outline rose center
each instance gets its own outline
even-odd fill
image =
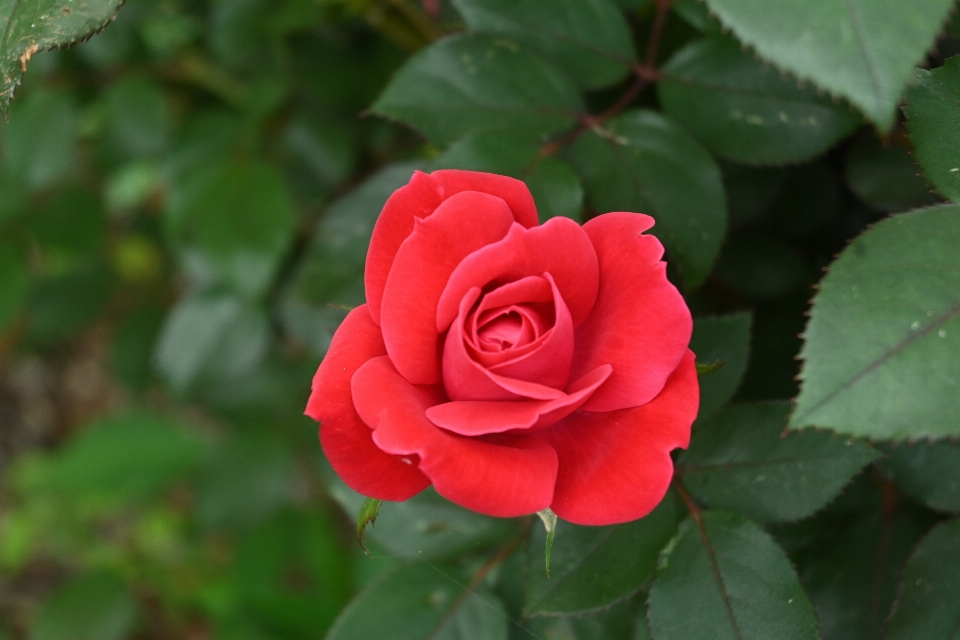
[[[519,345],[528,343],[534,339],[532,327],[521,314],[516,311],[511,310],[499,313],[478,327],[477,336],[480,347],[487,351],[502,351]]]

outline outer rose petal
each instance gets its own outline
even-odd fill
[[[499,435],[480,438],[465,438],[437,428],[426,419],[425,411],[444,398],[439,387],[412,385],[399,374],[386,356],[370,360],[359,369],[351,381],[354,403],[363,420],[374,429],[374,440],[381,449],[399,455],[419,455],[419,467],[432,481],[438,493],[451,501],[474,511],[498,517],[514,517],[542,510],[551,503],[557,471],[557,455],[547,443],[536,437]]]
[[[471,287],[482,287],[493,280],[512,281],[529,276],[550,273],[570,311],[575,326],[579,325],[594,306],[599,285],[599,268],[595,251],[584,229],[568,218],[558,217],[549,220],[542,226],[527,230],[516,224],[503,240],[484,247],[467,256],[450,276],[449,281],[437,306],[436,317],[437,326],[440,331],[446,330],[457,316],[460,301]]]
[[[351,311],[335,333],[328,352],[314,377],[311,394],[305,413],[321,423],[320,438],[323,449],[333,468],[346,484],[359,493],[379,499],[401,501],[409,498],[426,488],[431,482],[416,467],[404,462],[397,456],[385,453],[374,444],[371,430],[361,420],[354,409],[350,393],[350,380],[358,368],[372,358],[382,356],[386,353],[379,329],[373,322],[364,304]]]
[[[692,335],[692,320],[688,307],[679,292],[666,278],[666,264],[660,261],[664,248],[654,236],[640,234],[652,226],[654,220],[646,215],[630,213],[609,213],[590,220],[583,227],[594,246],[600,265],[600,289],[595,306],[586,321],[577,328],[575,342],[576,348],[571,377],[575,378],[604,364],[613,365],[613,374],[583,407],[589,411],[610,411],[643,405],[655,398],[684,355]]]
[[[691,425],[696,416],[699,403],[699,393],[694,354],[688,350],[679,366],[670,376],[660,394],[649,403],[639,407],[604,413],[580,411],[542,432],[557,452],[560,464],[552,509],[562,519],[581,525],[609,525],[631,521],[646,516],[663,498],[674,474],[670,451],[677,447],[687,448],[689,442]]]
[[[477,172],[453,170],[443,170],[428,174],[416,171],[408,184],[394,192],[387,201],[375,225],[367,255],[364,277],[366,296],[374,321],[379,325],[382,299],[388,275],[401,244],[413,232],[415,220],[430,216],[443,201],[455,194],[465,191],[475,191],[497,196],[506,202],[517,222],[526,227],[537,226],[538,220],[534,201],[524,182],[504,176]]]
[[[413,231],[398,250],[384,290],[380,322],[387,350],[398,371],[413,384],[436,384],[441,380],[439,338],[435,320],[437,303],[450,275],[465,256],[484,246],[503,238],[514,223],[513,215],[502,199],[485,194],[470,191],[457,194],[445,200],[429,218],[418,220]]]

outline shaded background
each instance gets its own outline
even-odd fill
[[[488,549],[516,534],[518,523],[488,519],[458,510],[428,493],[407,505],[392,505],[369,561],[350,537],[358,498],[333,478],[318,446],[315,423],[302,416],[313,373],[346,309],[362,301],[362,264],[368,236],[383,201],[418,168],[428,168],[441,154],[411,130],[364,113],[397,68],[418,48],[462,26],[449,5],[407,0],[226,0],[217,1],[129,0],[114,23],[86,44],[35,56],[0,135],[0,640],[162,638],[319,639],[352,594],[390,565],[424,549],[426,562]],[[844,243],[885,214],[939,201],[918,176],[900,126],[882,142],[865,126],[827,154],[806,165],[762,169],[722,162],[731,225],[720,258],[707,283],[687,296],[695,315],[745,311],[752,314],[752,347],[739,399],[782,399],[796,396],[797,353],[811,286]],[[661,60],[700,34],[680,2],[665,26]],[[654,12],[648,1],[622,0],[641,48]],[[575,188],[557,212],[582,220],[594,215]],[[612,104],[626,85],[586,94],[594,113]],[[958,48],[947,33],[934,57]],[[656,107],[656,93],[647,90],[636,104]]]

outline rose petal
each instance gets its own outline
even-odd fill
[[[374,444],[371,430],[361,420],[354,408],[350,393],[350,380],[357,369],[365,362],[386,353],[380,333],[369,314],[365,304],[351,311],[335,333],[329,349],[313,380],[312,391],[305,414],[321,423],[320,438],[323,449],[333,468],[349,487],[360,493],[377,499],[403,501],[425,489],[431,482],[416,467],[404,462],[400,457],[384,452]]]
[[[367,255],[364,278],[367,301],[374,321],[379,324],[383,293],[391,267],[403,241],[413,232],[415,220],[430,216],[445,199],[464,191],[475,191],[489,194],[503,199],[511,210],[515,221],[526,227],[536,226],[538,222],[534,201],[525,184],[521,181],[501,175],[457,170],[441,170],[428,175],[416,170],[408,184],[394,192],[387,201],[375,225]]]
[[[549,280],[541,276],[531,276],[506,284],[484,295],[476,310],[468,319],[468,326],[463,328],[464,336],[472,358],[482,365],[488,367],[510,361],[522,356],[536,348],[542,343],[541,336],[535,341],[522,346],[502,351],[483,351],[479,349],[476,326],[478,317],[501,307],[513,305],[520,302],[535,303],[545,303],[552,302],[554,298],[553,288]]]
[[[481,294],[480,288],[474,288],[468,291],[461,302],[461,315],[448,332],[443,346],[443,383],[448,396],[453,400],[551,400],[563,397],[564,393],[556,387],[551,387],[537,382],[515,379],[497,374],[473,360],[465,344],[463,329],[467,315]]]
[[[691,425],[697,414],[699,394],[694,355],[688,350],[677,369],[672,373],[660,394],[652,401],[642,406],[605,413],[579,411],[541,433],[558,453],[560,464],[552,509],[562,519],[581,525],[609,525],[631,521],[646,516],[663,498],[674,474],[670,451],[677,447],[686,448],[689,443]]]
[[[441,380],[440,366],[439,335],[435,321],[436,305],[450,275],[465,256],[484,246],[503,238],[514,223],[513,215],[502,199],[482,193],[467,191],[455,195],[444,201],[431,216],[417,221],[415,228],[397,253],[384,290],[380,322],[388,354],[400,373],[413,384],[436,384]]]
[[[574,350],[574,333],[572,317],[550,273],[544,275],[552,287],[555,319],[553,327],[543,335],[535,349],[527,350],[515,359],[488,367],[491,373],[510,378],[538,383],[549,387],[564,388],[569,380]]]
[[[363,420],[374,429],[374,440],[381,449],[399,455],[418,455],[420,468],[432,481],[438,493],[455,503],[477,512],[500,517],[514,517],[540,511],[551,503],[557,470],[557,455],[547,443],[537,437],[500,435],[477,438],[466,438],[439,429],[427,420],[425,412],[444,397],[439,387],[412,385],[400,375],[386,356],[367,361],[352,378],[353,401]]]
[[[460,302],[467,291],[474,286],[481,287],[496,280],[507,282],[519,280],[528,276],[550,273],[570,311],[575,326],[584,320],[594,305],[599,285],[599,267],[595,252],[588,236],[580,226],[568,218],[557,217],[548,220],[544,225],[528,230],[515,224],[503,240],[488,245],[466,257],[451,275],[437,306],[436,321],[439,331],[445,331],[457,316]]]
[[[503,432],[520,429],[541,428],[551,425],[576,411],[609,376],[613,368],[605,365],[573,384],[563,397],[545,401],[455,401],[436,405],[426,409],[426,416],[435,425],[464,436],[473,436]]]
[[[660,261],[664,248],[654,236],[640,234],[652,226],[654,220],[646,215],[629,213],[609,213],[591,220],[583,226],[596,251],[600,266],[600,291],[590,316],[576,329],[574,361],[571,376],[576,377],[603,364],[612,364],[613,376],[588,400],[583,409],[591,411],[609,411],[642,405],[655,398],[684,355],[692,333],[692,319],[688,308],[679,292],[666,278],[666,264]]]

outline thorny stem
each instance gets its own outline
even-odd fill
[[[587,130],[596,129],[628,107],[649,84],[659,79],[660,75],[656,63],[664,27],[672,0],[656,0],[656,11],[652,25],[645,58],[642,63],[635,63],[632,69],[635,79],[631,85],[615,103],[598,115],[586,114],[580,117],[578,126],[560,138],[543,145],[534,164],[545,157],[552,155],[564,147],[572,143]],[[524,173],[528,173],[533,168],[532,164]]]

